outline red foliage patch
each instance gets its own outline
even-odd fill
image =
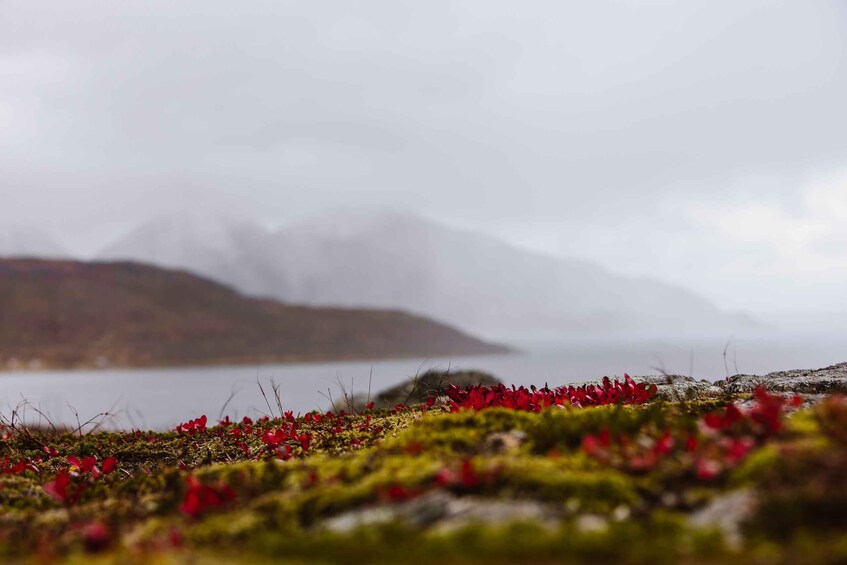
[[[528,389],[522,386],[509,388],[502,384],[489,387],[480,385],[463,388],[452,385],[444,391],[449,398],[452,412],[464,408],[479,410],[495,407],[537,412],[547,407],[570,405],[581,407],[611,404],[640,404],[648,401],[655,396],[658,387],[636,382],[628,375],[624,374],[624,381],[614,380],[604,377],[600,385],[588,384],[575,387],[571,386],[550,389],[546,387],[537,389],[533,386]]]
[[[634,440],[626,436],[620,436],[611,441],[608,430],[603,430],[597,435],[588,435],[583,438],[582,449],[585,454],[599,461],[636,472],[650,470],[664,459],[674,457],[678,460],[692,466],[692,472],[699,480],[708,481],[715,479],[723,472],[736,466],[755,448],[782,429],[784,410],[790,400],[778,395],[773,395],[761,388],[754,390],[754,404],[746,410],[731,403],[722,409],[702,416],[698,421],[700,431],[699,438],[682,430],[675,435],[671,430],[662,430],[640,436]],[[791,399],[791,405],[797,405],[797,400]]]
[[[207,418],[205,414],[188,422],[183,423],[176,427],[176,433],[186,433],[193,434],[207,430]]]
[[[26,471],[30,471],[36,473],[39,471],[38,465],[41,461],[40,457],[36,457],[35,459],[22,459],[13,464],[12,463],[8,455],[6,455],[3,460],[0,466],[0,474],[13,475],[18,475]]]
[[[75,504],[86,488],[86,484],[80,484],[74,487],[71,485],[71,476],[68,471],[62,470],[57,473],[55,480],[45,483],[42,487],[46,493],[58,501],[70,505]]]
[[[465,458],[459,468],[455,469],[448,467],[444,467],[437,472],[433,479],[438,486],[457,488],[463,490],[472,490],[477,488],[494,480],[494,473],[488,472],[482,472],[475,468],[471,460]]]

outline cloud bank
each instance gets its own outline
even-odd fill
[[[622,274],[653,276],[694,289],[726,308],[758,311],[838,309],[847,283],[847,179],[845,38],[847,9],[837,1],[779,2],[544,1],[296,2],[34,2],[6,0],[0,7],[0,221],[41,226],[77,254],[90,255],[153,215],[197,208],[224,209],[276,226],[301,220],[328,207],[401,209],[493,235],[522,246],[552,254],[588,258]]]

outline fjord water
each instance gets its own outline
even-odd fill
[[[340,399],[344,391],[367,395],[398,384],[430,369],[451,370],[479,369],[493,374],[508,384],[556,386],[593,380],[603,376],[640,375],[666,373],[683,374],[714,381],[736,373],[762,374],[779,370],[822,367],[847,360],[847,339],[828,337],[771,337],[730,341],[713,339],[613,340],[522,344],[523,353],[497,356],[361,361],[312,364],[173,368],[126,370],[33,371],[0,373],[0,412],[8,419],[15,408],[28,422],[46,424],[45,415],[55,425],[77,426],[77,412],[81,423],[107,410],[111,415],[104,424],[109,428],[164,430],[205,413],[213,421],[223,413],[237,419],[278,413],[271,385],[278,385],[282,406],[296,413],[329,408],[329,398]],[[271,407],[261,393],[259,382],[264,389]]]

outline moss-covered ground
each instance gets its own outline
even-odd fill
[[[46,433],[8,425],[0,433],[0,560],[7,562],[128,563],[538,563],[571,562],[628,563],[831,563],[847,561],[847,404],[837,397],[811,407],[790,399],[761,394],[756,397],[690,402],[650,401],[636,405],[550,406],[533,412],[506,408],[466,409],[448,401],[354,414],[311,414],[215,424],[199,417],[172,432]]]

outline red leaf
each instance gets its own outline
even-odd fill
[[[661,455],[667,455],[671,453],[673,449],[675,443],[674,439],[669,432],[665,431],[661,438],[657,440],[656,447],[656,452]]]
[[[103,473],[108,474],[112,473],[117,469],[118,463],[117,459],[114,457],[108,457],[103,461],[102,465],[102,469]]]
[[[686,440],[686,450],[689,452],[693,452],[697,450],[698,444],[698,439],[694,436],[689,436]]]
[[[699,459],[696,464],[696,471],[697,477],[701,480],[712,480],[720,473],[721,469],[720,465],[718,462],[708,459]]]
[[[94,521],[83,527],[83,536],[84,544],[87,550],[92,552],[104,550],[111,544],[112,538],[109,528],[102,521]]]

